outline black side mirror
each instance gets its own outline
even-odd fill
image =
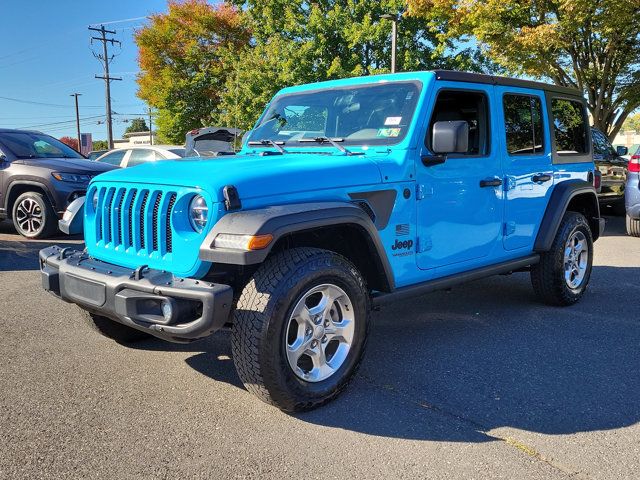
[[[617,155],[622,156],[627,155],[628,153],[628,147],[624,146],[618,146],[617,145],[616,150]]]
[[[466,153],[468,150],[469,136],[469,124],[465,121],[439,121],[434,123],[432,131],[432,148],[433,152],[438,154],[461,153]]]

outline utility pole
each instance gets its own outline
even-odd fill
[[[75,97],[75,102],[76,124],[77,129],[78,151],[82,153],[81,137],[79,112],[78,97],[82,95],[79,93],[74,93],[69,96]]]
[[[397,24],[399,20],[399,15],[385,14],[379,18],[390,20],[392,22],[391,53],[391,73],[396,73],[396,61],[397,39]]]
[[[102,61],[104,70],[104,76],[95,75],[96,78],[105,80],[106,123],[107,125],[107,138],[109,150],[113,148],[112,114],[111,105],[110,82],[116,80],[121,81],[123,78],[115,77],[111,77],[109,74],[109,64],[114,57],[108,55],[108,49],[107,44],[110,43],[113,47],[116,43],[121,46],[121,43],[113,38],[107,38],[107,34],[115,35],[115,31],[106,30],[103,24],[99,28],[93,27],[89,27],[89,31],[95,31],[100,33],[101,37],[91,37],[92,42],[95,40],[102,42],[103,52],[100,54],[93,53],[95,57]]]
[[[150,144],[151,145],[153,145],[153,132],[152,115],[152,111],[150,106],[148,109],[149,124]]]

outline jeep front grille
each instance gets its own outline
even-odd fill
[[[96,210],[96,226],[97,242],[103,242],[104,246],[116,248],[120,247],[125,250],[131,249],[138,254],[144,253],[150,255],[156,252],[162,256],[173,251],[171,225],[171,213],[177,198],[176,192],[142,188],[108,187],[98,187],[98,204]]]

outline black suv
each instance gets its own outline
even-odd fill
[[[58,220],[71,201],[85,194],[87,186],[91,178],[103,172],[117,168],[109,165],[90,161],[74,150],[51,136],[35,131],[0,129],[0,219],[11,218],[18,233],[28,238],[45,238],[57,231]]]
[[[628,150],[625,146],[614,149],[606,135],[596,128],[592,128],[592,135],[594,155],[594,161],[596,168],[601,173],[601,188],[598,195],[599,202],[602,208],[602,214],[608,213],[607,207],[610,207],[610,212],[616,215],[625,215],[625,187],[628,165],[628,161],[621,156],[627,154]]]

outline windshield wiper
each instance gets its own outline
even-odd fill
[[[248,144],[249,145],[264,146],[268,146],[266,145],[272,146],[278,150],[281,154],[287,153],[285,149],[280,145],[285,145],[285,142],[277,142],[271,139],[264,139],[260,140],[254,141],[249,141]]]
[[[352,155],[353,153],[337,142],[344,142],[344,138],[331,138],[323,136],[319,137],[298,139],[299,142],[306,143],[310,142],[323,144],[324,143],[329,143],[336,148],[346,155]]]

